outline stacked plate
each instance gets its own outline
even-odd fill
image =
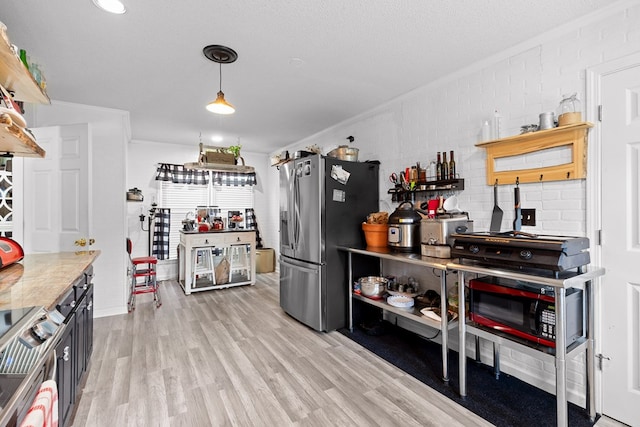
[[[387,303],[395,307],[402,308],[412,308],[414,305],[414,299],[407,296],[401,295],[392,295],[387,298]]]

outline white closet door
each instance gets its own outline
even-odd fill
[[[24,213],[23,220],[24,240],[23,245],[26,253],[40,253],[83,250],[89,249],[92,242],[90,232],[90,194],[89,129],[87,124],[37,128],[33,129],[38,144],[47,151],[45,158],[24,158]]]

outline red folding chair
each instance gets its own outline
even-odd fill
[[[156,307],[161,307],[161,300],[159,292],[159,287],[156,276],[157,257],[152,256],[131,258],[132,248],[132,242],[128,237],[126,240],[126,248],[130,261],[129,271],[130,283],[130,292],[128,302],[128,311],[130,312],[135,309],[135,296],[138,294],[153,293]]]

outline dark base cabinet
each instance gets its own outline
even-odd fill
[[[89,284],[87,288],[80,298],[77,306],[76,319],[76,344],[75,348],[76,356],[76,371],[75,373],[76,385],[80,384],[89,364],[93,341],[93,285]]]
[[[59,426],[69,425],[70,417],[75,399],[75,387],[73,365],[73,353],[75,333],[75,328],[71,326],[75,324],[75,312],[68,317],[69,322],[61,339],[56,348],[57,366],[56,381],[58,388],[58,396]]]
[[[64,427],[70,424],[76,400],[80,393],[79,387],[82,383],[85,374],[88,368],[93,347],[93,312],[94,290],[93,285],[90,281],[93,273],[86,273],[73,285],[73,289],[58,303],[58,309],[65,317],[66,329],[56,348],[57,362],[57,370],[56,379],[59,396],[58,406],[59,414],[59,426]]]

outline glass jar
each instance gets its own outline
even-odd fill
[[[577,97],[577,92],[572,94],[567,94],[563,95],[563,98],[559,105],[557,113],[558,119],[558,125],[563,126],[571,124],[578,123],[581,121],[581,104]]]

